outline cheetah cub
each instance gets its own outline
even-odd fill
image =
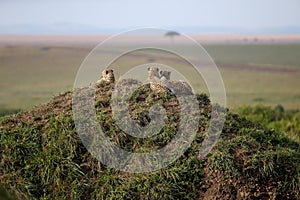
[[[164,70],[160,70],[159,74],[160,72],[160,79],[163,80],[170,80],[171,72],[171,71]]]
[[[114,73],[112,69],[105,69],[107,70],[103,70],[102,73],[101,79],[96,82],[98,83],[115,83],[115,78]]]
[[[157,93],[164,93],[168,91],[166,87],[161,84],[162,83],[160,79],[160,69],[157,67],[155,67],[151,66],[153,67],[148,67],[148,75],[147,80],[150,84],[150,86],[151,90]]]
[[[161,70],[160,71],[160,79],[172,92],[172,93],[180,95],[189,95],[193,94],[192,89],[188,83],[182,80],[177,81],[171,80],[170,81],[171,71]]]

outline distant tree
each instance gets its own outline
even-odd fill
[[[167,37],[170,37],[172,42],[174,41],[174,37],[176,36],[180,36],[180,33],[179,33],[175,31],[169,31],[165,33],[166,38]]]

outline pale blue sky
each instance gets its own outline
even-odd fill
[[[25,28],[29,32],[34,32],[37,27],[43,27],[43,31],[52,30],[62,31],[63,27],[71,29],[75,31],[81,27],[88,29],[92,27],[100,29],[128,29],[132,28],[150,26],[166,28],[191,27],[207,27],[240,28],[246,30],[257,30],[267,28],[292,27],[300,27],[300,0],[234,0],[188,0],[184,1],[174,0],[90,0],[84,1],[74,0],[64,1],[54,0],[50,1],[16,0],[0,0],[0,32],[19,31]]]

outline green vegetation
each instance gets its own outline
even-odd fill
[[[299,142],[300,142],[300,112],[299,110],[295,110],[285,111],[283,107],[279,105],[274,108],[269,107],[261,105],[258,105],[253,107],[247,106],[246,106],[239,108],[238,113],[241,115],[254,122],[259,123],[263,126],[264,126],[270,129],[274,129],[283,133],[284,133],[290,138]]]
[[[211,108],[207,95],[196,95],[200,105],[201,121],[196,137],[191,146],[181,157],[166,168],[149,173],[131,174],[117,171],[107,167],[93,158],[83,145],[76,131],[72,117],[72,110],[71,105],[72,93],[68,92],[56,97],[47,104],[35,108],[34,110],[0,118],[0,149],[1,153],[0,172],[0,185],[17,199],[201,199],[205,198],[228,199],[300,199],[300,142],[286,136],[283,132],[267,128],[230,112],[227,117],[222,134],[216,146],[206,158],[198,159],[198,152],[207,131]],[[125,134],[114,125],[109,106],[109,102],[111,91],[109,85],[99,85],[96,95],[96,110],[99,121],[108,137],[118,145],[130,151],[143,151],[160,147],[167,143],[174,134],[174,121],[176,128],[177,121],[172,120],[168,122],[158,136],[145,141],[141,141]],[[140,123],[147,123],[144,111],[151,99],[164,104],[169,118],[176,115],[176,102],[171,104],[173,96],[151,94],[149,87],[145,85],[132,99],[131,110],[133,119]],[[293,115],[283,113],[281,119],[287,120]],[[252,117],[256,112],[249,111]],[[278,112],[272,108],[270,112]],[[139,148],[141,144],[144,148]]]
[[[0,109],[29,109],[39,104],[48,102],[54,95],[60,92],[66,91],[71,89],[75,79],[76,72],[85,56],[86,56],[91,49],[86,47],[82,49],[73,47],[50,47],[30,46],[24,45],[26,46],[0,46],[0,67],[1,71],[0,76]]]
[[[4,108],[0,109],[0,118],[2,116],[15,114],[21,111],[21,109],[9,109]]]
[[[300,67],[300,45],[298,44],[250,44],[246,45],[240,44],[233,45],[228,44],[224,45],[205,45],[205,47],[208,52],[212,57],[217,64],[222,64],[227,63],[240,65],[241,67],[247,65],[253,65],[259,67],[271,66],[274,67]]]

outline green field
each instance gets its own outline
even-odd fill
[[[216,63],[220,70],[224,81],[227,95],[227,101],[228,107],[235,109],[243,105],[248,105],[263,104],[273,106],[280,104],[289,109],[300,109],[300,44],[272,44],[243,45],[237,44],[235,45],[206,45],[205,48]],[[73,85],[77,71],[84,59],[94,46],[45,46],[31,45],[14,46],[2,45],[0,48],[0,67],[1,71],[0,76],[0,109],[29,109],[36,105],[48,102],[53,95],[71,89]]]

